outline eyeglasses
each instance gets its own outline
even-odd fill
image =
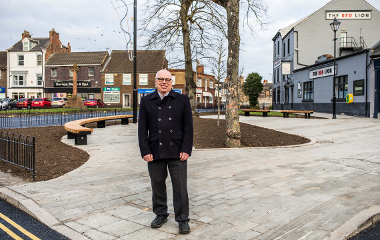
[[[168,83],[172,81],[172,79],[168,78],[156,78],[156,80],[160,83],[167,82]]]

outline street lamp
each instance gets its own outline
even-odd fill
[[[341,22],[334,18],[333,22],[330,23],[330,26],[331,28],[334,32],[334,40],[333,38],[334,44],[334,62],[333,67],[334,71],[333,78],[333,115],[332,119],[336,119],[336,103],[335,86],[335,82],[336,70],[335,66],[336,64],[335,60],[336,48],[336,40],[337,40],[336,36],[336,32],[339,28]]]

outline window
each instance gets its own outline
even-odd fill
[[[285,88],[285,103],[289,103],[289,88]]]
[[[213,97],[211,96],[209,96],[209,103],[212,104],[213,102]]]
[[[42,74],[37,74],[37,84],[38,86],[42,86]]]
[[[148,74],[139,74],[139,84],[142,85],[148,85]]]
[[[287,43],[288,41],[288,46],[287,53],[289,56],[290,52],[290,38],[288,38]]]
[[[28,51],[29,49],[29,42],[24,42],[23,45],[24,46],[23,49],[24,51]]]
[[[311,81],[307,82],[304,82],[304,90],[303,88],[304,94],[304,100],[313,100],[313,82]]]
[[[197,87],[202,87],[202,79],[197,79]]]
[[[19,55],[18,58],[18,65],[20,66],[24,66],[24,55]]]
[[[37,65],[40,66],[42,65],[42,55],[37,55]]]
[[[280,80],[279,73],[279,68],[276,69],[277,73],[277,82],[281,81]]]
[[[131,74],[123,74],[123,85],[131,85]]]
[[[89,67],[88,70],[88,76],[94,76],[95,70],[93,67]]]
[[[25,75],[21,75],[15,74],[17,75],[13,75],[13,86],[24,86],[25,84],[25,79],[26,81],[25,77],[26,79]]]
[[[120,92],[104,92],[104,103],[120,103]]]
[[[285,55],[286,43],[283,43],[283,57],[285,57]]]
[[[108,85],[113,85],[114,83],[114,78],[113,74],[105,74],[105,84]]]
[[[364,95],[364,80],[356,80],[358,81],[353,81],[353,95],[355,96]]]
[[[335,78],[334,88],[335,92],[335,94],[336,98],[341,99],[345,98],[348,92],[348,77],[347,75],[345,76],[340,76]]]
[[[280,43],[278,41],[277,48],[277,55],[280,55],[280,50],[279,49]]]
[[[280,89],[278,89],[277,92],[277,98],[276,99],[278,104],[280,104]]]
[[[214,84],[213,81],[210,81],[210,88],[214,88]]]
[[[51,71],[51,77],[57,77],[57,69],[56,68],[52,68]]]
[[[175,76],[172,76],[172,85],[175,85]]]
[[[276,57],[276,43],[274,43],[274,57]]]
[[[69,70],[69,76],[72,77],[73,77],[73,72],[71,68]]]

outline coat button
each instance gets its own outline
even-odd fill
[[[169,108],[170,110],[171,106],[169,106]]]
[[[162,145],[162,143],[160,143],[158,144]]]
[[[161,130],[159,130],[158,133],[161,133]]]
[[[170,145],[173,145],[173,142],[170,142]]]
[[[159,121],[161,121],[160,117],[158,120]]]
[[[170,133],[173,133],[173,130],[170,130]]]
[[[171,118],[169,118],[169,120],[170,122]]]
[[[161,109],[161,107],[158,107],[158,109]]]

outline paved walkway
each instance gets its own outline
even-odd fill
[[[375,119],[340,116],[333,121],[330,114],[315,114],[329,119],[314,119],[270,117],[240,117],[241,122],[300,135],[313,139],[310,144],[292,147],[195,150],[188,163],[188,169],[191,223],[192,231],[190,235],[178,235],[178,228],[171,214],[169,222],[159,229],[153,229],[149,227],[154,215],[151,211],[151,192],[146,163],[140,158],[137,140],[137,125],[132,124],[125,126],[117,125],[95,130],[88,138],[88,145],[79,147],[89,152],[91,158],[83,166],[61,177],[50,181],[17,185],[0,188],[0,197],[5,198],[32,214],[54,229],[73,239],[180,239],[308,239],[344,239],[374,215],[380,213],[380,121]],[[74,141],[64,138],[63,142],[73,145]],[[169,210],[173,213],[171,204]]]

